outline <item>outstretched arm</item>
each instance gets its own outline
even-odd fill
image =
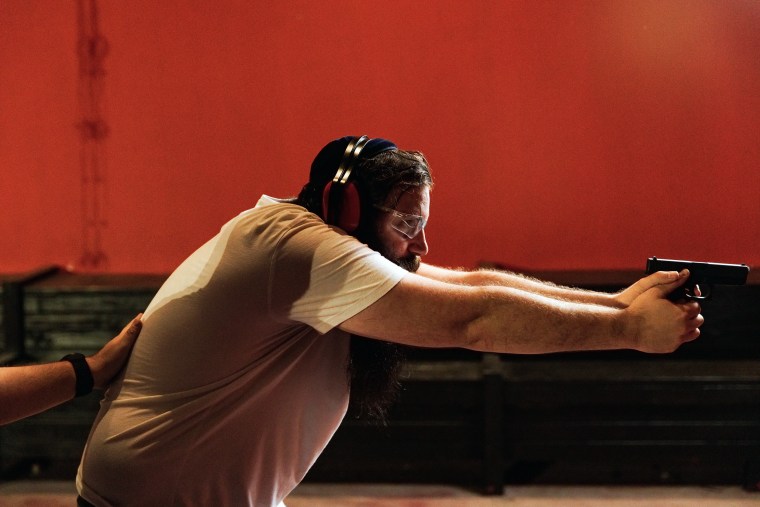
[[[544,296],[572,302],[602,305],[617,308],[625,308],[631,304],[635,298],[653,287],[670,281],[667,274],[663,272],[658,272],[643,278],[624,290],[617,293],[608,293],[561,286],[523,275],[506,271],[486,269],[471,271],[446,269],[422,263],[417,273],[425,277],[449,283],[474,286],[494,286],[509,287]]]
[[[0,368],[0,426],[47,410],[73,398],[75,393],[76,377],[71,363],[64,361],[46,364]],[[142,323],[138,314],[116,337],[110,340],[99,352],[85,359],[93,375],[95,388],[104,389],[125,364],[141,328]]]
[[[489,285],[479,286],[453,284],[418,275],[408,275],[382,298],[341,325],[342,329],[363,336],[423,347],[459,347],[482,351],[506,353],[541,353],[584,350],[633,349],[648,352],[671,352],[683,343],[697,338],[703,320],[698,303],[674,304],[666,299],[667,294],[687,280],[688,272],[670,272],[659,275],[666,283],[655,285],[643,292],[625,309],[558,299],[519,288]]]

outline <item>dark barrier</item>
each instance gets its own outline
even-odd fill
[[[25,339],[25,321],[24,294],[25,286],[53,275],[59,271],[59,266],[46,266],[26,274],[9,277],[2,282],[2,295],[4,344],[0,351],[0,365],[9,365],[27,362],[33,359],[26,354]]]

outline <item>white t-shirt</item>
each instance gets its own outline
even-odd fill
[[[277,506],[301,480],[335,432],[345,414],[348,401],[347,366],[350,336],[335,327],[379,299],[401,280],[407,272],[341,231],[327,226],[319,218],[296,205],[279,202],[264,196],[256,206],[227,223],[219,234],[186,259],[166,281],[145,312],[142,329],[121,382],[116,382],[107,392],[85,448],[76,483],[81,496],[95,505],[125,505],[158,506],[188,505]]]

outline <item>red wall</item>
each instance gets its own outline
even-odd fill
[[[363,133],[391,138],[404,148],[423,150],[430,160],[436,179],[429,230],[430,262],[471,267],[483,259],[534,269],[642,268],[647,255],[760,264],[760,5],[754,0],[520,1],[230,1],[208,2],[133,0],[99,3],[99,29],[108,42],[101,107],[110,132],[100,145],[103,199],[101,245],[108,262],[94,270],[118,272],[167,272],[262,193],[283,197],[299,191],[313,156],[324,143],[338,136]],[[82,208],[92,201],[83,191],[78,88],[77,2],[6,0],[0,1],[0,272],[17,272],[52,262],[88,271],[81,259],[86,249]]]

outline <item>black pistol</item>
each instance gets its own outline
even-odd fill
[[[687,268],[690,273],[689,279],[679,288],[669,294],[668,299],[673,300],[705,300],[711,296],[713,285],[742,285],[746,283],[750,268],[745,264],[729,264],[663,259],[652,257],[647,260],[646,273],[650,274],[659,271],[680,271]],[[698,284],[701,294],[700,296],[695,295],[695,288]]]

